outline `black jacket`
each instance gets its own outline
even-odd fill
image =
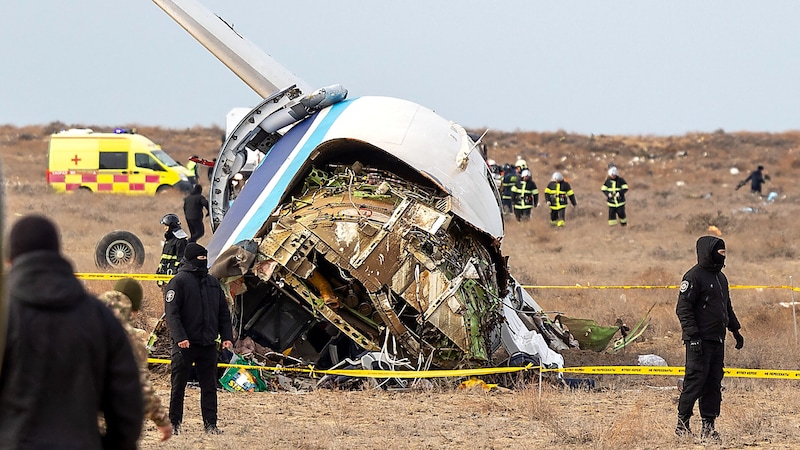
[[[515,209],[530,209],[538,206],[539,192],[535,183],[530,179],[527,180],[521,179],[517,181],[516,185],[511,188],[513,198],[511,198]]]
[[[180,262],[183,258],[188,241],[186,233],[180,228],[167,231],[164,236],[165,240],[162,249],[162,254],[155,274],[161,274],[172,275],[176,273]],[[164,283],[159,281],[159,287]]]
[[[714,247],[720,239],[713,236],[702,236],[697,243],[697,251],[698,263],[685,274],[682,280],[676,308],[676,312],[682,328],[682,336],[684,340],[696,339],[711,340],[723,343],[726,335],[726,328],[733,332],[740,329],[740,325],[731,305],[727,278],[721,271],[721,265],[713,264],[712,255]]]
[[[225,296],[217,279],[208,274],[206,267],[198,267],[183,260],[177,274],[167,284],[165,296],[165,310],[171,338],[175,343],[187,340],[193,345],[213,345],[219,335],[222,341],[232,340],[232,326],[230,313]]]
[[[140,434],[143,421],[142,389],[139,380],[139,370],[124,329],[108,307],[86,292],[74,275],[72,266],[56,252],[37,251],[21,255],[15,259],[8,275],[9,309],[8,333],[0,381],[0,448],[133,449]],[[107,435],[102,439],[98,429],[98,412],[103,412],[108,428]]]
[[[625,204],[626,201],[625,196],[628,190],[628,186],[624,178],[618,176],[615,178],[607,177],[604,183],[601,187],[601,191],[605,194],[606,198],[607,206],[612,207],[619,207]]]
[[[187,221],[192,220],[202,220],[204,216],[203,208],[207,214],[209,210],[209,205],[207,200],[198,188],[201,186],[196,185],[192,193],[184,198],[184,204],[183,208],[185,217]]]
[[[751,172],[749,176],[742,182],[743,184],[750,180],[751,184],[751,190],[754,192],[762,192],[762,184],[766,181],[761,170],[756,170]]]
[[[505,174],[501,183],[501,193],[502,199],[511,200],[513,196],[512,189],[516,184],[519,179],[519,175],[515,172],[510,172]]]

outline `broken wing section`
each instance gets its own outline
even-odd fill
[[[158,6],[246,83],[252,89],[263,98],[267,98],[279,90],[295,84],[302,93],[310,92],[310,86],[248,40],[234,31],[233,27],[195,0],[152,0]]]

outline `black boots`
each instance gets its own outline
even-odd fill
[[[206,434],[218,435],[223,433],[216,425],[216,424],[205,423],[204,426],[204,430]]]
[[[720,441],[720,436],[718,432],[714,430],[714,426],[715,418],[702,418],[702,426],[700,438],[704,439],[708,439],[716,441]]]
[[[720,441],[720,434],[714,429],[715,418],[702,418],[702,426],[700,436],[700,438],[705,440]],[[689,423],[691,416],[680,416],[679,414],[677,425],[675,431],[676,435],[680,437],[687,437],[692,435]]]
[[[692,432],[690,428],[689,422],[691,416],[683,416],[679,415],[677,425],[675,430],[675,434],[680,437],[686,437],[692,435]]]

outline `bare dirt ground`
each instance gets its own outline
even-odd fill
[[[747,343],[739,352],[728,342],[726,363],[729,367],[799,369],[800,359],[793,311],[778,304],[795,300],[791,290],[778,287],[793,284],[800,271],[797,217],[800,210],[800,186],[798,182],[800,134],[728,133],[721,131],[680,136],[587,136],[562,133],[488,133],[489,156],[502,164],[524,156],[541,191],[554,171],[561,171],[575,189],[579,207],[567,209],[567,227],[551,229],[547,211],[540,207],[526,224],[507,217],[503,248],[513,272],[546,311],[595,320],[609,326],[619,318],[631,326],[653,306],[650,325],[640,339],[620,354],[577,352],[565,353],[567,366],[635,364],[639,354],[658,354],[674,367],[683,365],[680,330],[674,311],[677,291],[662,287],[678,284],[683,273],[695,262],[694,241],[714,224],[728,244],[727,276],[736,289],[731,292]],[[459,380],[437,381],[431,389],[396,392],[378,390],[285,392],[243,394],[219,393],[221,436],[206,436],[201,430],[198,390],[188,389],[185,433],[161,444],[152,425],[146,426],[141,448],[300,448],[304,449],[369,448],[493,448],[558,446],[568,448],[702,448],[708,443],[674,437],[676,378],[604,375],[592,377],[597,386],[592,390],[566,390],[545,382],[541,394],[535,382],[489,391],[456,389]],[[94,265],[94,247],[101,237],[116,228],[131,231],[143,240],[147,256],[142,273],[153,273],[160,251],[160,217],[169,212],[181,213],[182,198],[178,193],[146,198],[91,195],[55,195],[45,186],[46,154],[49,133],[76,125],[57,123],[32,127],[0,126],[0,149],[4,166],[7,225],[26,213],[41,213],[53,218],[60,226],[66,254],[79,272],[99,272]],[[722,413],[717,427],[724,438],[717,448],[795,448],[800,440],[798,381],[726,378]],[[139,131],[161,145],[180,163],[193,153],[209,159],[216,155],[222,130],[213,128],[171,129],[139,126]],[[614,162],[630,186],[627,229],[607,227],[605,203],[600,188],[609,162]],[[735,185],[760,163],[772,179],[765,186],[765,193],[777,192],[777,200],[768,202]],[[144,329],[151,326],[164,309],[157,286],[145,283]],[[156,384],[163,399],[168,399],[168,378],[156,374]],[[111,281],[86,282],[89,290],[99,293],[111,287]],[[649,286],[645,289],[595,289],[606,286]],[[538,286],[572,286],[574,290]]]

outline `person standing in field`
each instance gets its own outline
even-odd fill
[[[201,409],[205,432],[209,434],[222,434],[217,425],[216,363],[218,356],[216,341],[220,338],[223,348],[231,349],[232,345],[232,326],[230,313],[225,296],[217,279],[208,274],[207,261],[207,249],[196,243],[188,243],[179,271],[166,286],[165,298],[165,312],[172,343],[171,374],[171,389],[169,415],[175,434],[180,434],[181,430],[185,392],[190,366],[195,365],[201,392]]]
[[[520,178],[512,188],[514,213],[517,221],[528,220],[530,219],[532,208],[538,207],[539,192],[535,183],[532,179],[529,169],[524,169],[520,174]]]
[[[749,180],[751,184],[751,193],[755,194],[762,195],[762,184],[771,179],[768,175],[763,174],[764,167],[761,165],[759,165],[756,170],[750,173],[748,177],[737,184],[736,189],[737,190],[746,184]]]
[[[608,225],[613,226],[617,224],[619,218],[619,224],[623,227],[627,226],[627,218],[625,208],[626,201],[625,196],[628,190],[627,182],[623,178],[619,176],[617,167],[611,166],[608,170],[608,176],[600,189],[605,195],[608,208]]]
[[[202,193],[202,187],[199,183],[193,186],[191,193],[184,198],[184,204],[183,209],[190,235],[188,242],[197,242],[204,234],[204,217],[209,215],[209,203]]]
[[[72,266],[60,253],[60,242],[55,225],[45,217],[33,215],[20,218],[11,229],[8,239],[8,289],[9,303],[7,336],[0,377],[0,448],[136,449],[143,422],[143,403],[138,367],[125,331],[112,312],[95,297],[85,291]],[[98,423],[99,413],[105,417],[105,432],[101,433]]]
[[[179,217],[175,214],[171,213],[163,216],[160,222],[164,227],[164,242],[162,248],[162,252],[156,274],[165,275],[173,275],[177,273],[178,267],[183,256],[188,242],[186,232],[182,229]],[[163,289],[167,282],[159,280],[156,284]]]
[[[517,183],[519,176],[517,169],[509,164],[505,164],[503,170],[503,177],[501,183],[501,198],[504,214],[513,212],[513,194],[512,189]]]
[[[686,355],[684,383],[678,404],[678,420],[675,432],[680,436],[691,436],[690,421],[695,403],[699,400],[699,411],[702,421],[701,438],[719,440],[719,434],[715,429],[715,419],[720,415],[721,389],[724,367],[724,346],[727,329],[734,335],[737,350],[743,347],[744,339],[739,331],[741,327],[732,307],[727,278],[722,272],[726,256],[725,242],[716,236],[702,236],[696,241],[697,263],[683,276],[677,301],[676,312],[681,326]]]
[[[573,207],[577,206],[574,193],[569,183],[565,181],[563,175],[559,172],[554,172],[551,181],[547,186],[544,192],[545,199],[551,211],[550,218],[551,225],[562,228],[565,224],[565,213],[568,199],[572,203]]]

